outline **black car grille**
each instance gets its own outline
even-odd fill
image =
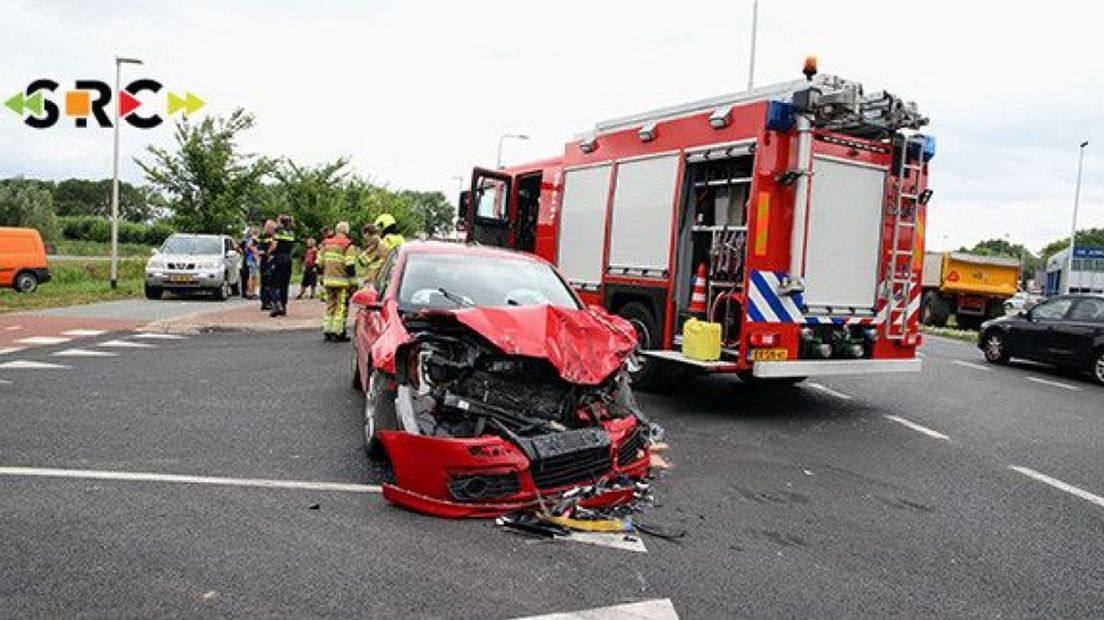
[[[520,482],[516,473],[511,472],[504,474],[478,474],[453,476],[448,483],[449,492],[458,501],[467,502],[493,499],[511,495],[520,491]]]
[[[638,460],[639,451],[645,447],[645,432],[638,426],[623,442],[618,451],[618,467],[624,467]]]
[[[531,461],[530,472],[538,488],[550,488],[592,481],[607,473],[610,468],[610,455],[608,446],[586,449]]]
[[[184,270],[195,270],[195,263],[187,263],[179,262],[177,263],[168,263],[167,266],[169,269]]]

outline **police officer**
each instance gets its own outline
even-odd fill
[[[380,258],[385,259],[392,249],[406,242],[404,238],[398,231],[397,223],[394,217],[388,213],[382,213],[375,219],[374,224],[376,228],[381,236],[381,245]]]
[[[260,263],[260,274],[261,278],[260,287],[261,310],[273,310],[273,288],[272,257],[269,251],[272,246],[273,237],[276,231],[276,222],[272,220],[266,220],[261,236],[257,239],[258,259]]]
[[[278,219],[279,223],[269,246],[272,257],[273,294],[271,317],[285,316],[292,269],[292,258],[291,254],[295,243],[295,238],[293,232],[294,222],[290,215],[280,215]]]
[[[335,234],[321,243],[318,254],[326,305],[322,328],[325,341],[348,341],[346,333],[346,311],[349,289],[355,285],[357,249],[348,236],[349,224],[343,221],[338,223],[335,228]]]

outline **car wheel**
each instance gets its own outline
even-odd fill
[[[153,300],[157,300],[161,299],[164,291],[161,287],[152,286],[147,283],[144,288],[145,296],[148,299]]]
[[[1096,350],[1093,360],[1093,364],[1092,371],[1093,377],[1099,384],[1104,385],[1104,348]]]
[[[646,350],[653,348],[658,344],[659,334],[656,322],[651,312],[644,304],[637,302],[631,302],[618,309],[617,314],[626,320],[633,326],[637,336],[638,344],[638,349]],[[641,355],[637,355],[637,370],[629,372],[633,388],[647,391],[654,390],[659,387],[659,368],[660,364]]]
[[[991,331],[985,335],[982,341],[982,348],[985,358],[989,363],[1001,365],[1006,364],[1010,358],[1007,345],[1004,334],[997,331]]]
[[[29,293],[35,291],[38,285],[38,278],[33,272],[25,271],[17,275],[14,282],[14,287],[16,291],[23,293]]]
[[[224,301],[228,299],[230,295],[230,288],[227,277],[224,277],[222,283],[214,291],[215,298],[220,301]]]
[[[370,375],[368,388],[365,393],[364,426],[365,448],[370,459],[374,461],[386,461],[387,455],[378,435],[381,430],[393,430],[398,428],[398,423],[395,402],[395,393],[386,389],[387,379],[379,370],[373,370]]]

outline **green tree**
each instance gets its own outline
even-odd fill
[[[400,198],[409,202],[411,213],[418,225],[420,231],[431,237],[435,235],[448,233],[453,230],[456,210],[448,201],[444,194],[438,191],[431,192],[407,191],[400,192]]]
[[[112,182],[110,178],[96,181],[72,178],[59,182],[53,190],[53,199],[57,215],[62,216],[90,216],[110,217]],[[145,223],[155,218],[156,212],[156,196],[153,190],[144,186],[136,186],[120,180],[119,193],[119,212],[122,219],[133,222]]]
[[[239,232],[251,205],[263,198],[262,180],[273,168],[272,161],[264,157],[240,152],[237,142],[238,135],[254,126],[254,118],[239,108],[226,118],[207,117],[195,125],[186,118],[177,124],[175,134],[176,148],[173,152],[150,145],[147,150],[153,158],[150,163],[136,160],[150,182],[163,196],[174,223],[180,230],[192,232],[225,233]]]
[[[57,240],[58,228],[52,201],[51,189],[52,183],[17,178],[0,181],[0,226],[36,228],[46,241]]]
[[[1076,245],[1081,246],[1104,247],[1104,228],[1092,228],[1076,231]],[[1070,238],[1066,237],[1052,242],[1043,248],[1041,254],[1043,261],[1047,260],[1056,253],[1068,247]]]
[[[345,189],[350,174],[347,169],[348,159],[340,158],[332,162],[313,167],[301,166],[289,160],[282,160],[272,173],[277,182],[266,188],[268,192],[262,212],[254,215],[254,219],[270,218],[280,213],[293,215],[302,234],[313,234],[324,226],[333,227],[338,220],[347,219]]]

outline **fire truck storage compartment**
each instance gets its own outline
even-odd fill
[[[730,146],[687,154],[684,178],[684,190],[679,219],[677,269],[675,291],[678,311],[677,332],[691,315],[688,310],[692,288],[699,265],[706,265],[708,319],[722,324],[722,339],[726,346],[734,346],[738,340],[742,309],[741,299],[747,243],[747,209],[754,167],[753,143]]]
[[[672,213],[681,156],[676,153],[621,161],[618,165],[613,196],[610,229],[610,245],[607,269],[607,274],[660,279],[669,276]]]
[[[574,286],[596,290],[601,283],[606,211],[611,173],[611,164],[565,170],[557,254],[559,268]]]
[[[872,165],[815,155],[812,164],[811,190],[808,211],[804,278],[805,282],[804,301],[810,313],[847,314],[869,314],[875,311],[881,253],[886,169]]]

